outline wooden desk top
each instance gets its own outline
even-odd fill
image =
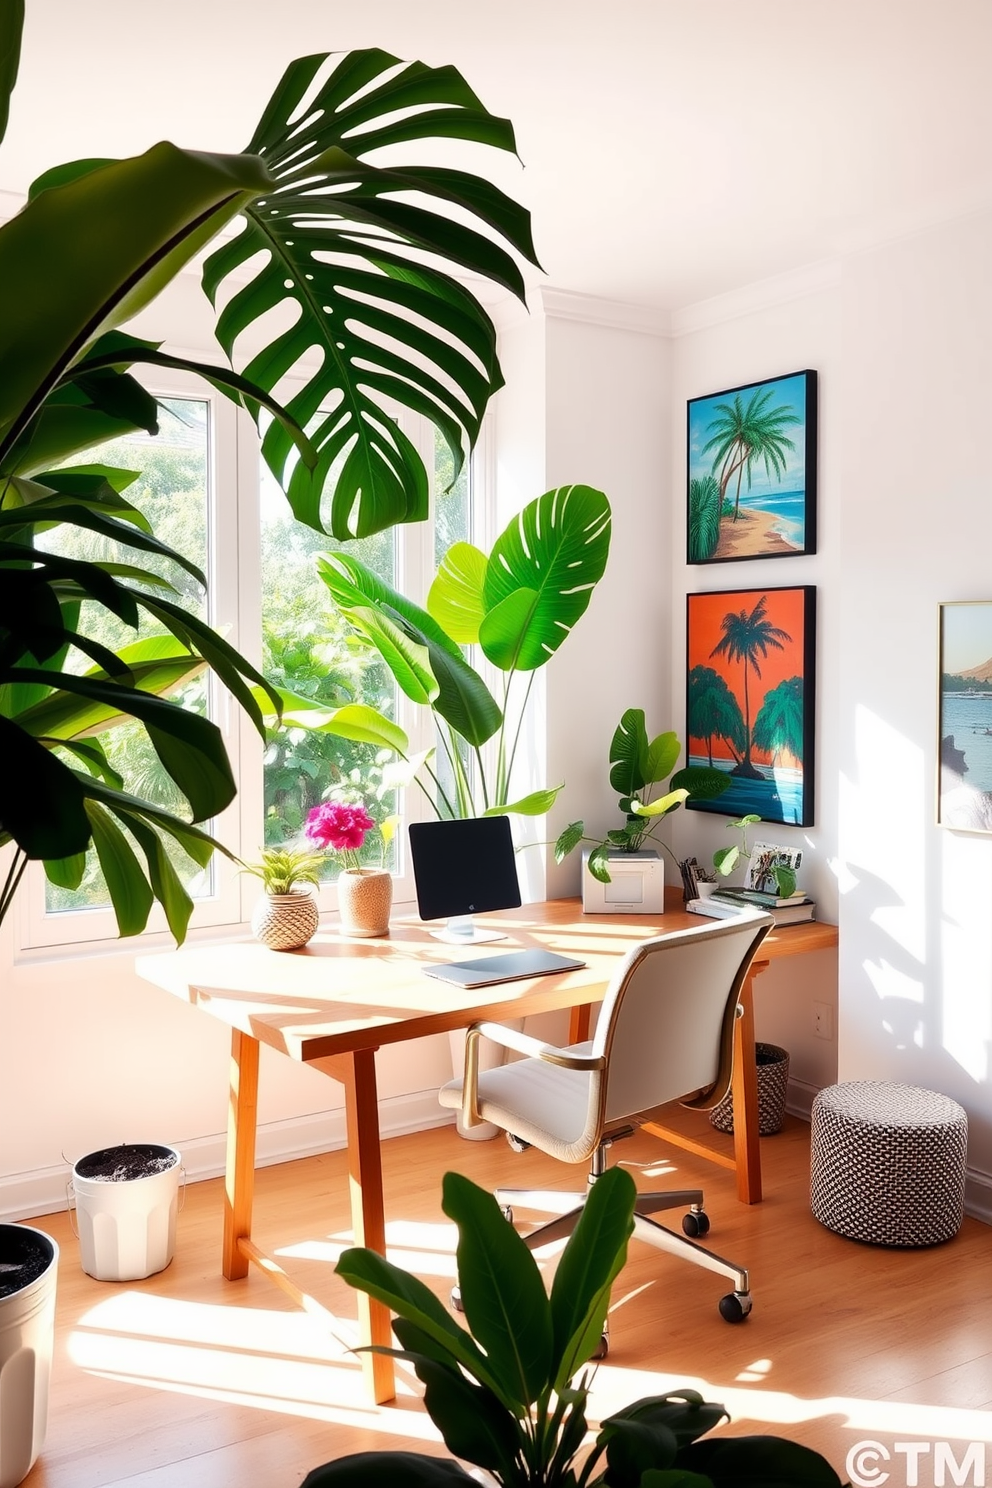
[[[619,960],[635,942],[663,933],[713,923],[681,908],[681,892],[675,890],[663,916],[583,915],[579,899],[556,900],[477,918],[481,925],[508,930],[508,941],[460,948],[433,939],[419,918],[396,918],[386,939],[351,940],[325,929],[299,952],[274,952],[254,941],[186,947],[173,952],[137,957],[136,974],[297,1060],[306,1062],[464,1027],[475,1019],[503,1020],[600,1001]],[[542,946],[586,960],[581,970],[475,989],[460,988],[420,974],[423,966],[509,950],[517,946]],[[764,942],[755,961],[758,967],[780,957],[836,946],[837,927],[811,922],[774,931]]]

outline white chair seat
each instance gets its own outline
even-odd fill
[[[601,1074],[566,1069],[534,1059],[523,1059],[480,1073],[478,1083],[478,1109],[481,1117],[564,1162],[584,1162],[598,1145],[598,1134],[591,1129],[590,1114],[598,1103]],[[443,1107],[461,1109],[463,1079],[454,1079],[441,1088],[438,1099]],[[568,1053],[588,1053],[592,1044],[586,1043],[569,1047]]]

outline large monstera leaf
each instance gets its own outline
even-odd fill
[[[594,588],[605,570],[610,544],[612,511],[604,493],[582,484],[558,487],[528,504],[495,542],[486,570],[483,591],[484,618],[478,638],[486,657],[503,671],[531,671],[544,665],[557,650],[588,606]]]
[[[325,79],[326,53],[297,60],[287,69],[246,151],[261,158],[277,185],[245,208],[245,229],[206,260],[203,285],[213,301],[233,290],[218,318],[217,336],[233,360],[237,338],[270,312],[292,310],[292,324],[249,361],[243,374],[271,392],[290,368],[316,363],[287,409],[310,431],[321,456],[314,481],[300,463],[290,472],[291,442],[284,428],[270,426],[262,449],[299,519],[342,540],[427,516],[428,487],[424,465],[387,410],[397,403],[434,422],[461,468],[464,444],[474,442],[489,398],[502,384],[491,319],[470,293],[437,263],[498,283],[522,299],[525,289],[517,263],[498,240],[536,264],[527,212],[482,178],[461,170],[396,164],[398,147],[420,140],[459,139],[515,151],[512,126],[488,113],[455,68],[406,63],[376,48],[345,54]],[[333,469],[333,492],[326,526],[321,513],[321,489]],[[388,165],[369,159],[387,149]]]

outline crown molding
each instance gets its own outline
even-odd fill
[[[669,311],[657,307],[612,300],[542,284],[537,290],[544,312],[548,317],[656,336],[666,337],[671,334],[671,316]]]
[[[677,338],[703,330],[819,292],[836,287],[841,280],[841,262],[839,258],[830,258],[797,268],[684,307],[672,313],[672,335]]]

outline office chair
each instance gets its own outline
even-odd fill
[[[604,998],[593,1040],[561,1049],[490,1022],[477,1023],[468,1030],[464,1078],[449,1082],[438,1092],[442,1106],[459,1109],[466,1127],[485,1120],[502,1128],[517,1151],[532,1145],[564,1162],[589,1162],[588,1186],[605,1170],[608,1149],[660,1106],[674,1099],[703,1110],[716,1105],[730,1087],[734,1028],[740,992],[754,954],[774,922],[766,914],[746,912],[737,917],[663,935],[640,944],[627,954]],[[694,1242],[710,1229],[701,1189],[638,1194],[633,1236],[733,1280],[735,1290],[718,1304],[727,1322],[743,1322],[752,1308],[747,1271]],[[514,1206],[537,1209],[557,1216],[523,1237],[530,1250],[571,1234],[586,1195],[545,1190],[498,1189],[495,1196],[512,1222]],[[526,1057],[494,1069],[479,1071],[479,1039],[484,1037]],[[652,1213],[687,1205],[682,1224],[685,1238],[649,1217]],[[604,1357],[609,1344],[605,1333],[596,1357]]]

